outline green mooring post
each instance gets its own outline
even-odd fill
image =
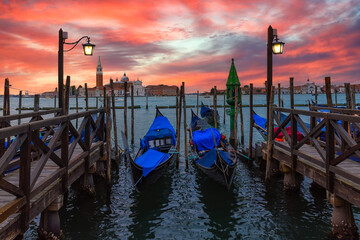
[[[236,133],[235,135],[234,131],[234,127],[235,107],[235,88],[238,88],[238,93],[240,90],[240,84],[236,69],[234,63],[234,59],[232,59],[232,62],[228,78],[226,85],[227,87],[226,92],[227,102],[230,106],[230,142],[234,147]],[[239,103],[240,102],[236,103],[239,104]]]

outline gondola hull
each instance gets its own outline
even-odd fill
[[[169,158],[165,161],[159,165],[145,177],[141,176],[143,175],[143,168],[137,164],[135,162],[133,159],[130,159],[130,168],[131,170],[133,183],[136,189],[137,190],[141,192],[149,186],[157,181],[167,172],[170,165],[172,165],[174,157],[174,154],[170,154]]]
[[[238,159],[235,159],[233,164],[231,165],[227,165],[225,161],[221,159],[222,158],[218,156],[216,162],[213,166],[209,168],[205,167],[202,165],[195,162],[196,166],[205,174],[211,179],[213,180],[224,187],[228,189],[230,189],[233,179],[235,171],[237,160]],[[225,172],[222,171],[220,166],[222,165],[227,167],[225,167]],[[221,161],[223,162],[221,164],[220,160]]]

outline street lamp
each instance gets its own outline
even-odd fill
[[[273,35],[274,41],[272,43],[272,50],[274,54],[282,54],[283,52],[284,44],[286,43],[281,42],[280,40],[280,43],[277,35],[277,29],[273,29]]]
[[[61,28],[59,31],[59,41],[58,62],[58,88],[59,108],[63,109],[63,101],[64,103],[63,94],[63,68],[64,52],[68,52],[75,48],[81,40],[86,38],[88,43],[82,44],[83,46],[84,54],[87,56],[92,56],[95,45],[90,43],[90,37],[86,36],[81,37],[80,39],[74,42],[70,43],[65,42],[65,41],[68,37],[68,33],[63,31]],[[64,44],[73,46],[69,50],[64,50]]]
[[[283,52],[283,48],[285,43],[279,41],[277,33],[277,29],[273,29],[271,25],[268,28],[268,33],[267,54],[267,81],[266,88],[267,98],[266,96],[267,102],[267,120],[269,116],[269,110],[270,94],[272,87],[272,75],[273,77],[272,68],[273,68],[272,63],[272,54],[282,54]],[[270,131],[269,128],[268,131]]]

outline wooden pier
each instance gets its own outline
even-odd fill
[[[68,189],[76,180],[81,179],[84,188],[91,188],[93,184],[92,174],[96,172],[96,164],[102,169],[110,167],[109,158],[105,157],[109,154],[106,150],[106,132],[105,117],[110,118],[105,108],[87,111],[66,115],[60,115],[61,109],[48,110],[22,114],[5,116],[0,117],[1,126],[0,135],[0,239],[13,239],[21,237],[28,228],[30,222],[41,213],[40,229],[48,233],[52,232],[57,236],[61,235],[58,211],[62,206],[64,195]],[[20,118],[23,124],[11,126],[11,122],[17,122]],[[79,128],[74,127],[76,119],[80,123]],[[58,115],[54,118],[54,113]]]
[[[360,162],[354,161],[360,158],[360,138],[357,133],[360,131],[360,110],[344,109],[325,107],[312,107],[310,111],[280,108],[273,108],[273,120],[279,127],[274,133],[270,144],[263,143],[263,159],[280,162],[280,168],[284,174],[284,189],[297,189],[299,185],[299,178],[295,175],[300,174],[309,178],[316,184],[326,190],[328,199],[334,208],[332,219],[333,234],[342,239],[358,239],[358,235],[351,208],[351,204],[360,207]],[[276,137],[281,132],[285,137],[280,141]],[[300,140],[297,137],[298,130],[301,130],[303,136]],[[288,116],[284,119],[279,119],[279,112]],[[291,135],[284,129],[291,124]],[[277,169],[270,169],[270,172],[276,172]],[[310,121],[310,127],[304,123]],[[274,167],[279,165],[274,164],[270,165]],[[271,158],[266,158],[269,153]],[[272,145],[271,150],[268,145]]]

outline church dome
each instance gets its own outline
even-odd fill
[[[126,75],[126,73],[124,73],[124,75],[121,79],[122,82],[128,82],[129,80],[129,79]]]

